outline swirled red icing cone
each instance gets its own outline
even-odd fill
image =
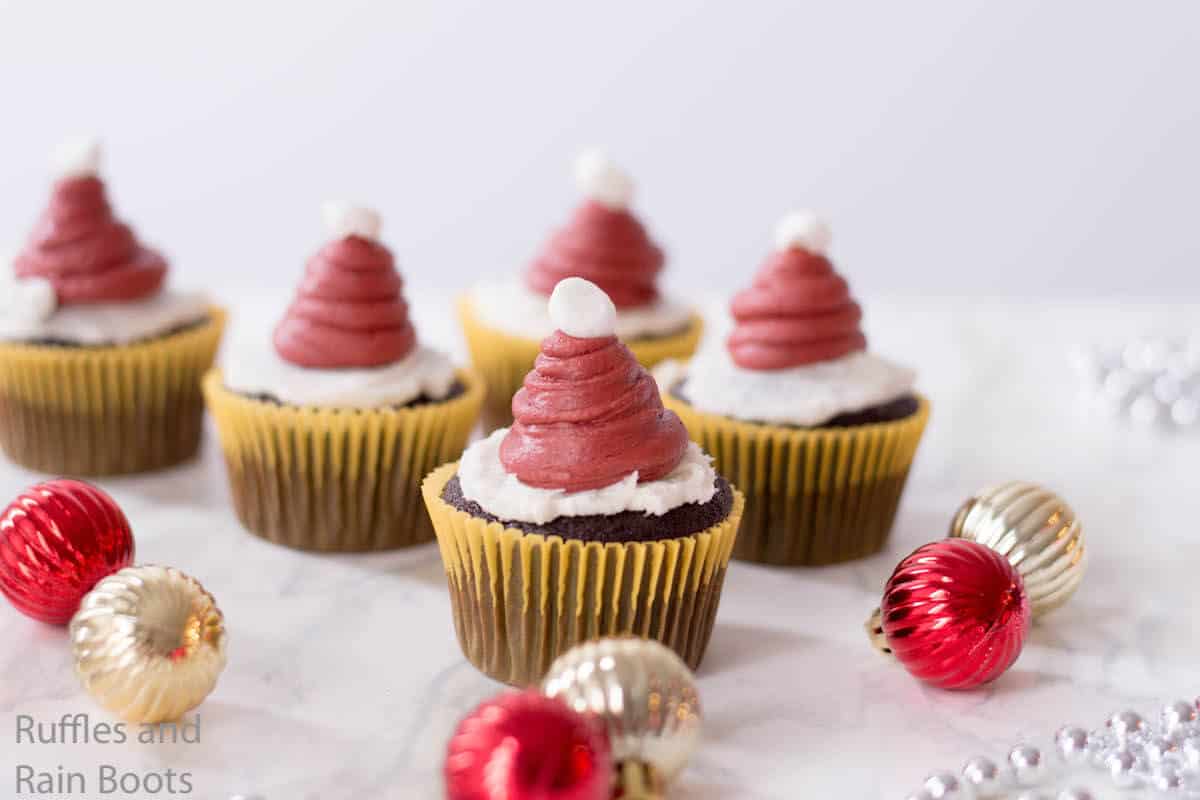
[[[809,214],[793,214],[783,220],[777,233],[777,250],[769,256],[750,287],[735,296],[731,307],[736,325],[726,344],[736,365],[753,370],[775,370],[837,359],[866,348],[866,340],[860,326],[862,314],[859,305],[853,300],[847,283],[835,270],[824,253],[829,237],[827,228]]]
[[[618,482],[636,471],[639,482],[658,480],[673,471],[685,454],[689,437],[681,420],[663,406],[656,381],[612,333],[615,322],[614,305],[595,285],[580,279],[567,279],[556,288],[550,302],[551,314],[560,329],[543,341],[534,367],[513,399],[512,408],[515,421],[500,446],[500,457],[505,470],[527,485],[573,492],[601,488]]]
[[[659,296],[656,281],[664,263],[664,253],[650,238],[644,227],[628,209],[632,185],[627,176],[600,154],[586,152],[577,165],[577,178],[586,199],[576,210],[566,225],[555,232],[529,267],[526,276],[527,285],[536,292],[549,296],[560,281],[569,277],[581,277],[595,284],[607,294],[618,308],[643,306],[655,302]]]
[[[293,303],[274,332],[274,344],[279,355],[290,363],[309,368],[369,368],[394,363],[408,355],[416,345],[416,336],[402,292],[403,283],[390,251],[378,241],[379,217],[373,212],[362,208],[329,206],[325,216],[336,237],[311,257]]]
[[[14,267],[16,275],[21,278],[40,277],[52,283],[59,305],[136,300],[155,294],[160,289],[167,270],[167,263],[159,253],[140,244],[130,227],[116,219],[108,202],[105,185],[98,176],[99,146],[94,140],[70,143],[59,158],[60,179],[54,184],[48,206],[39,219],[25,247],[16,257]]]

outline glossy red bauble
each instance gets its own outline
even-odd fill
[[[889,578],[881,605],[883,631],[888,645],[898,660],[916,677],[939,688],[967,689],[992,681],[1008,669],[1020,654],[1032,614],[1021,578],[1006,558],[983,545],[963,539],[950,539],[925,545],[904,559]]]
[[[449,744],[445,768],[447,800],[609,800],[613,769],[607,736],[599,723],[570,709],[563,701],[546,697],[533,690],[503,694],[484,703],[461,722]]]
[[[132,563],[135,545],[129,524],[114,500],[98,488],[80,481],[61,479],[34,485],[16,498],[0,516],[0,589],[18,610],[35,619],[54,624],[65,624],[71,619],[83,598],[99,580]]]

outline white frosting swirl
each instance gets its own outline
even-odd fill
[[[501,281],[480,282],[470,291],[469,297],[476,315],[481,323],[511,335],[539,340],[552,334],[557,328],[548,308],[546,296],[531,291],[519,278]],[[688,325],[693,312],[688,306],[669,299],[661,299],[655,303],[640,307],[616,310],[615,334],[624,341],[650,336],[659,336],[678,333]]]
[[[16,320],[28,325],[35,325],[45,322],[57,309],[57,296],[52,283],[42,278],[35,277],[25,278],[18,278],[14,275],[1,275],[0,280],[0,319]]]
[[[30,313],[29,309],[11,309],[7,301],[0,308],[0,340],[16,341],[54,340],[86,346],[123,345],[159,336],[181,327],[203,320],[210,312],[210,300],[202,293],[164,290],[149,298],[135,301],[68,305],[59,307],[48,315]],[[26,279],[16,284],[29,284]],[[37,302],[42,303],[46,299],[42,296]]]
[[[501,429],[467,448],[460,460],[458,474],[463,495],[499,519],[542,524],[558,518],[594,515],[613,515],[628,511],[640,511],[652,516],[660,516],[685,504],[708,502],[714,496],[716,474],[710,459],[695,442],[690,442],[682,460],[671,473],[661,479],[638,484],[636,471],[616,483],[603,488],[569,493],[561,490],[532,487],[523,483],[505,470],[499,456],[500,445],[509,430]]]
[[[224,384],[232,391],[252,395],[268,395],[285,404],[316,407],[368,409],[403,405],[423,396],[436,400],[443,399],[449,394],[457,379],[455,367],[449,358],[439,351],[419,345],[403,359],[395,363],[373,368],[321,369],[300,367],[283,360],[272,348],[248,348],[227,359],[223,367]]]
[[[866,352],[855,353],[833,360],[779,370],[765,371],[744,369],[735,363],[721,342],[701,349],[688,364],[669,363],[654,372],[665,390],[686,379],[685,394],[689,403],[698,410],[745,421],[809,427],[818,426],[841,414],[859,411],[890,402],[912,392],[916,376],[913,371]]]

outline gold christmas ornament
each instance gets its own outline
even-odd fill
[[[660,800],[664,788],[685,766],[698,744],[702,723],[699,697],[691,671],[674,652],[657,641],[629,638],[602,639],[578,645],[553,662],[541,686],[545,695],[560,698],[578,712],[596,714],[607,726],[623,800]]]
[[[877,607],[872,613],[864,626],[873,647],[879,652],[887,656],[892,656],[892,651],[886,640],[882,624],[882,610]]]
[[[101,705],[131,722],[152,723],[175,720],[201,703],[213,689],[226,662],[226,636],[223,617],[212,596],[196,580],[174,568],[150,565],[125,568],[99,582],[83,600],[69,627],[76,670],[84,687]]]
[[[953,519],[949,536],[978,542],[1005,556],[1022,576],[1035,619],[1040,617],[1065,603],[1079,586],[1086,566],[1086,556],[1082,525],[1072,509],[1060,495],[1033,483],[1014,481],[981,492],[965,502]]]

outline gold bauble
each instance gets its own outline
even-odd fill
[[[85,689],[103,706],[131,722],[152,723],[175,720],[201,703],[213,689],[226,662],[226,636],[222,614],[211,595],[194,579],[174,568],[149,565],[128,567],[100,581],[83,600],[69,627],[76,671]]]
[[[1014,481],[980,492],[965,502],[953,519],[949,536],[975,541],[1003,554],[1022,576],[1034,617],[1040,617],[1065,603],[1079,586],[1086,566],[1086,557],[1082,525],[1072,509],[1061,496],[1037,484]]]
[[[545,695],[561,698],[576,711],[596,715],[607,727],[624,798],[660,798],[663,785],[673,779],[683,768],[698,745],[702,724],[699,696],[692,673],[675,652],[656,641],[633,638],[607,638],[578,645],[553,662],[541,686]]]

